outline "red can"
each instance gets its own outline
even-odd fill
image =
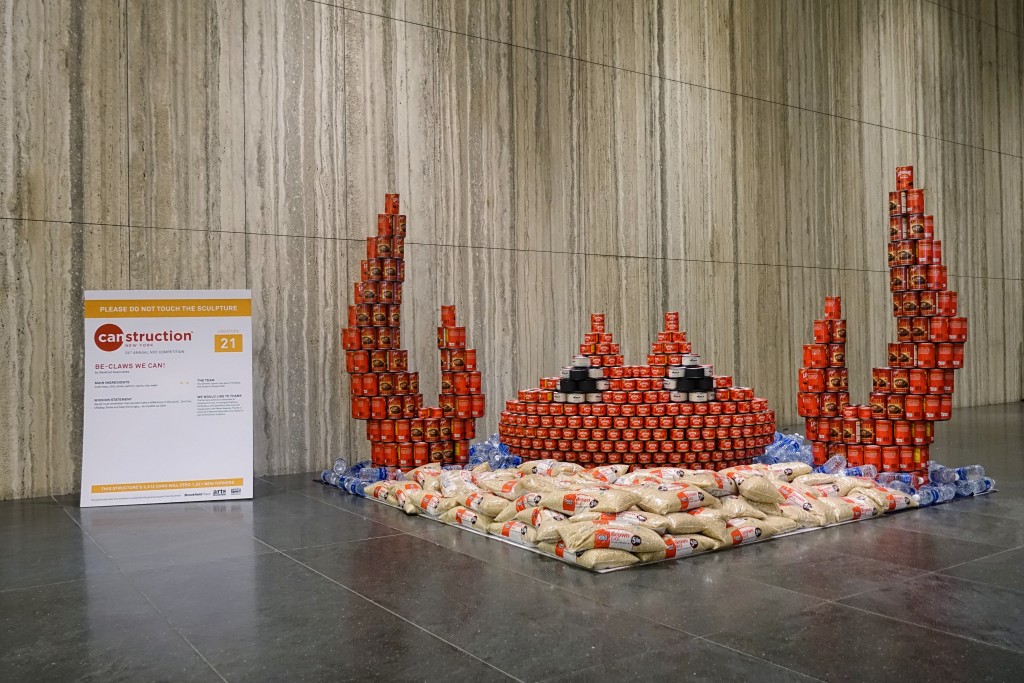
[[[393,235],[397,237],[405,237],[407,233],[407,217],[404,215],[396,215],[394,218],[393,231]]]
[[[831,320],[837,320],[841,318],[841,297],[835,296],[825,297],[825,318]]]
[[[900,310],[898,316],[913,316],[918,315],[919,301],[919,293],[915,291],[908,291],[893,295],[900,297],[901,303]]]
[[[810,368],[823,368],[828,366],[829,354],[828,346],[823,344],[807,344],[803,346],[803,366]]]
[[[889,194],[889,215],[896,215],[905,213],[905,199],[906,191],[891,191]]]
[[[928,394],[924,401],[924,419],[933,421],[940,419],[941,403],[941,399],[939,395]]]
[[[949,341],[949,318],[935,316],[928,319],[929,323],[928,339],[933,342],[944,342]]]
[[[930,285],[928,276],[931,268],[935,268],[935,266],[913,265],[908,268],[909,280],[908,287],[913,290],[920,290],[929,289]]]
[[[922,239],[916,242],[916,264],[921,265],[931,265],[933,262],[933,244],[932,240]]]
[[[911,368],[916,366],[916,354],[918,345],[911,343],[901,343],[899,346],[898,367],[905,368]]]
[[[353,351],[360,348],[361,343],[360,332],[357,328],[345,328],[342,336],[343,344],[343,348],[349,351]]]
[[[362,373],[369,372],[369,353],[366,351],[348,351],[346,354],[346,370],[350,373]]]
[[[826,371],[820,368],[801,368],[799,372],[799,383],[801,387],[801,391],[815,393],[820,393],[824,391],[826,386]]]
[[[876,469],[881,469],[882,459],[882,450],[880,446],[876,445],[865,445],[863,448],[863,465],[872,465],[876,467]]]
[[[387,398],[378,396],[370,399],[370,416],[376,420],[382,420],[386,418],[388,414],[387,403]]]
[[[863,443],[875,443],[875,433],[874,420],[870,419],[860,419],[860,441]]]
[[[965,350],[963,343],[953,343],[953,360],[952,367],[958,369],[963,367]]]
[[[932,316],[936,315],[937,309],[937,292],[929,290],[919,292],[919,302],[918,306],[919,314],[923,316]]]
[[[845,363],[845,344],[839,343],[830,343],[828,346],[828,365],[831,367],[842,367]]]
[[[830,320],[814,320],[813,327],[813,338],[815,343],[822,344],[828,344],[831,340],[831,335]]]
[[[830,391],[841,391],[848,386],[848,372],[846,368],[842,368],[830,367],[825,370],[825,384]]]
[[[952,291],[940,291],[936,293],[937,301],[937,312],[939,316],[950,317],[956,316],[957,310],[957,293]]]
[[[485,411],[485,397],[480,394],[472,395],[472,417],[477,418],[484,417]]]
[[[898,266],[890,269],[890,291],[903,291],[907,289],[907,268],[902,266]]]
[[[872,383],[874,391],[882,392],[886,392],[890,390],[892,379],[892,371],[888,368],[872,368]]]
[[[928,318],[920,317],[916,317],[912,319],[911,326],[911,338],[914,343],[920,343],[928,340],[929,328]]]
[[[914,242],[910,240],[903,240],[896,243],[896,249],[895,266],[909,266],[914,264],[915,260],[915,255]]]
[[[952,406],[952,395],[945,394],[940,397],[940,401],[939,420],[948,420],[951,418]]]
[[[907,317],[902,317],[897,319],[897,338],[902,343],[909,343],[911,340],[912,319]]]
[[[847,334],[846,323],[845,318],[831,321],[831,341],[834,343],[845,343]]]
[[[906,420],[896,420],[893,427],[894,443],[898,446],[907,446],[912,445],[912,432],[911,423]]]
[[[826,417],[837,417],[840,409],[837,394],[833,392],[827,392],[818,395],[820,398],[819,403],[820,415]]]
[[[369,420],[371,416],[371,410],[370,405],[371,399],[362,397],[352,397],[352,409],[351,414],[354,419]]]
[[[900,166],[896,168],[896,184],[897,190],[908,190],[913,188],[914,174],[913,166]]]
[[[881,471],[894,472],[898,470],[899,458],[899,448],[891,446],[886,446],[881,449]]]
[[[889,233],[890,247],[892,247],[891,243],[901,240],[906,239],[907,234],[906,217],[898,215],[890,215],[889,224]],[[895,249],[889,252],[895,257]],[[889,265],[894,265],[891,260]]]
[[[909,390],[911,394],[923,395],[927,393],[928,383],[928,370],[921,368],[916,368],[908,370],[909,384]]]
[[[952,317],[948,319],[948,337],[950,342],[965,342],[967,339],[967,317]]]
[[[894,393],[908,393],[910,389],[909,374],[910,370],[903,368],[900,368],[892,370],[892,387],[891,391]]]
[[[932,368],[936,367],[937,361],[936,354],[937,356],[936,344],[932,343],[923,343],[915,345],[915,349],[917,357],[915,365],[919,368]]]
[[[901,394],[888,394],[886,397],[886,412],[888,417],[893,420],[902,419],[905,412],[905,397]]]
[[[905,416],[907,420],[915,421],[924,419],[924,397],[919,395],[912,395],[905,396]]]
[[[456,402],[455,416],[461,420],[472,417],[472,397],[468,395],[461,395],[457,397]]]
[[[906,213],[913,214],[923,214],[925,209],[924,194],[924,189],[908,189],[906,192]]]
[[[908,238],[915,240],[919,240],[923,238],[924,232],[924,216],[921,214],[913,214],[908,217]]]
[[[883,419],[874,419],[875,438],[875,442],[880,445],[888,445],[892,443],[893,435],[893,424],[891,420]]]
[[[802,417],[816,417],[820,415],[819,394],[813,393],[798,393],[798,414]]]
[[[899,356],[900,358],[900,344],[896,343],[887,343],[887,363],[889,367],[898,367],[900,363]]]
[[[842,421],[842,442],[848,444],[860,443],[860,423],[858,419],[854,418],[844,418]]]
[[[889,242],[887,246],[887,267],[892,268],[898,265],[898,247],[899,241],[895,242]]]
[[[379,373],[375,375],[377,379],[377,393],[384,396],[395,395],[395,390],[394,373]],[[373,375],[367,375],[366,377],[374,376]]]
[[[924,224],[922,238],[929,240],[934,240],[934,218],[931,214],[924,216]]]
[[[894,292],[891,294],[892,300],[892,313],[894,317],[898,317],[902,315],[903,307],[903,292]]]
[[[941,368],[953,368],[953,362],[954,352],[952,343],[938,343],[936,346],[936,367]]]
[[[927,267],[927,289],[935,291],[942,291],[947,289],[947,273],[946,266],[933,264]]]

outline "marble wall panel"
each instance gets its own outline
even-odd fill
[[[202,230],[182,230],[147,228],[130,228],[128,234],[130,287],[137,289],[247,289],[246,255],[247,237],[241,232],[221,232]]]
[[[0,500],[70,492],[78,487],[81,469],[83,343],[82,292],[89,289],[123,289],[128,287],[128,228],[0,219],[0,352],[5,360],[0,366],[0,386],[4,389],[0,406]]]
[[[1,0],[0,9],[0,218],[127,224],[126,55],[125,5],[123,0],[43,0],[32,2]]]
[[[243,33],[243,2],[239,0],[168,2],[129,0],[127,8],[128,57],[129,205],[132,225],[180,229],[243,231],[245,220],[244,150]]]

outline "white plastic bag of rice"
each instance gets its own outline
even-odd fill
[[[464,470],[444,470],[439,477],[441,489],[445,496],[453,496],[458,491],[466,489],[475,490],[479,488],[474,481],[474,476],[471,472]]]
[[[737,481],[740,495],[749,500],[767,503],[781,503],[785,500],[778,491],[775,484],[771,479],[765,476],[754,475],[744,477],[741,481]]]
[[[716,549],[720,546],[719,542],[709,537],[699,534],[689,535],[664,536],[663,539],[665,547],[658,551],[638,553],[638,557],[645,562],[676,558]]]
[[[845,502],[853,508],[853,519],[857,520],[874,518],[882,515],[883,509],[872,497],[862,492],[855,492],[850,495],[839,499]]]
[[[776,503],[767,503],[751,500],[746,500],[751,506],[768,516],[776,516],[781,515],[780,505]]]
[[[538,474],[550,476],[556,476],[564,474],[574,474],[584,469],[580,464],[553,460],[537,460],[522,463],[517,469],[524,474]]]
[[[564,514],[540,507],[532,507],[519,512],[515,516],[515,520],[537,528],[544,522],[549,521],[564,521],[569,518]]]
[[[826,484],[808,485],[804,485],[803,488],[813,493],[819,498],[835,498],[842,497],[842,487],[836,482]]]
[[[760,520],[762,528],[768,528],[769,535],[773,536],[797,530],[802,527],[799,523],[792,519],[782,515],[770,515]]]
[[[622,476],[616,481],[617,485],[632,487],[650,484],[658,485],[666,481],[646,474],[644,470],[639,470]]]
[[[506,477],[494,477],[492,478],[481,478],[478,483],[480,488],[493,494],[510,501],[514,500],[520,496],[528,492],[521,486],[519,477],[508,478]]]
[[[509,501],[502,498],[478,489],[476,490],[464,489],[456,492],[454,498],[458,503],[487,517],[495,517],[509,505]]]
[[[728,539],[727,544],[736,545],[762,540],[768,538],[772,535],[770,526],[766,524],[760,519],[744,517],[732,519],[728,520]]]
[[[614,549],[594,549],[575,552],[568,551],[564,543],[560,541],[556,543],[539,543],[538,548],[549,554],[580,566],[595,570],[609,569],[636,564],[639,560],[638,556],[625,551]]]
[[[668,533],[675,535],[702,534],[721,541],[726,538],[726,523],[719,510],[708,508],[697,508],[690,511],[665,515],[669,522],[667,529]]]
[[[495,518],[494,522],[504,522],[514,518],[519,513],[530,508],[536,508],[540,506],[543,494],[536,492],[530,492],[522,495],[513,501],[508,503],[504,509]]]
[[[442,515],[441,520],[450,523],[462,526],[482,532],[487,533],[492,520],[488,517],[462,506],[458,506],[451,509]]]
[[[406,503],[406,494],[410,491],[421,491],[422,487],[418,483],[410,481],[402,482],[393,488],[392,491],[399,506],[404,507]]]
[[[817,502],[827,510],[826,522],[830,524],[853,520],[855,516],[855,513],[852,506],[842,498],[821,498]]]
[[[629,465],[621,464],[612,464],[593,468],[585,471],[580,474],[601,482],[610,484],[615,482],[618,478],[628,472]]]
[[[813,473],[795,477],[792,482],[804,486],[814,486],[822,484],[829,484],[834,482],[837,476],[823,473]]]
[[[510,520],[503,523],[495,522],[489,525],[488,529],[491,534],[503,537],[522,545],[531,546],[536,545],[536,530],[530,526],[514,520]]]
[[[406,480],[411,480],[421,484],[422,485],[421,477],[428,476],[439,477],[443,467],[437,463],[428,463],[428,464],[417,467],[411,470],[405,474]]]
[[[445,498],[439,492],[418,490],[408,492],[404,495],[405,503],[402,509],[408,514],[423,514],[436,517],[441,515],[457,505],[457,500],[450,498]]]
[[[567,525],[559,528],[559,533],[568,550],[575,552],[580,550],[609,548],[623,550],[629,552],[653,552],[665,547],[660,534],[645,527],[582,522]]]
[[[561,520],[549,519],[551,520],[543,520],[536,526],[536,532],[535,539],[538,543],[543,542],[557,543],[561,538],[559,531],[561,527],[573,523],[572,518],[568,518]],[[535,508],[538,509],[546,509],[544,508]]]
[[[638,504],[643,510],[663,515],[675,512],[681,512],[700,507],[719,507],[720,503],[717,498],[698,487],[679,482],[663,484],[657,488],[646,488],[642,487],[637,490],[640,496]]]
[[[573,521],[589,521],[601,523],[616,522],[647,527],[661,534],[665,533],[668,527],[669,521],[667,517],[653,513],[642,511],[626,510],[618,513],[605,513],[590,511],[579,513],[573,516]]]
[[[765,514],[755,507],[748,501],[744,498],[740,496],[726,496],[719,499],[721,503],[725,516],[730,519],[744,517],[759,518],[764,518]]]
[[[705,471],[685,477],[685,483],[697,486],[714,496],[719,497],[730,495],[737,495],[739,491],[738,487],[735,481],[727,476],[723,476],[717,472],[709,471]]]
[[[668,467],[656,467],[643,470],[643,474],[660,479],[664,481],[677,481],[688,476],[691,472],[682,468]]]
[[[797,505],[785,504],[780,506],[780,511],[781,515],[792,520],[801,527],[810,528],[819,527],[825,525],[827,512],[826,510],[819,510],[814,507],[806,508]]]
[[[910,496],[900,491],[886,487],[870,486],[871,487],[856,488],[851,491],[849,495],[864,495],[869,497],[874,500],[883,513],[896,511],[912,507],[917,507],[919,503]]]
[[[833,484],[838,487],[841,496],[847,496],[854,488],[867,488],[876,486],[874,480],[859,477],[838,476]]]
[[[598,512],[605,512],[616,513],[625,510],[638,503],[640,498],[638,494],[628,490],[614,489],[605,491],[575,492],[549,492],[542,495],[541,506],[569,515],[588,510]]]
[[[370,484],[365,487],[364,492],[365,497],[377,500],[386,501],[390,493],[392,482],[386,481],[378,481]]]
[[[783,481],[790,482],[796,477],[812,473],[812,467],[808,464],[797,462],[789,462],[787,463],[780,463],[769,465],[770,477]]]
[[[526,491],[531,492],[541,492],[561,490],[560,484],[564,485],[566,481],[543,475],[525,475],[519,481],[520,486]],[[575,481],[571,483],[575,486]]]

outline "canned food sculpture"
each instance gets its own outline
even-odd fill
[[[689,468],[718,469],[749,463],[774,439],[775,417],[764,398],[756,398],[751,388],[734,386],[731,377],[714,374],[713,366],[703,363],[680,328],[678,312],[666,313],[664,330],[658,333],[645,365],[627,366],[611,333],[606,332],[604,314],[591,314],[591,332],[586,334],[572,365],[563,369],[558,377],[541,378],[539,388],[520,391],[517,400],[507,401],[498,426],[501,440],[515,454],[527,459],[551,459],[586,464],[623,463],[644,466],[670,464]]]
[[[842,318],[840,297],[826,297],[824,319],[814,321],[814,343],[804,345],[803,366],[799,371],[798,413],[805,418],[807,438],[813,442],[814,461],[819,465],[832,455],[844,455],[851,466],[870,464],[884,471],[927,472],[930,446],[934,439],[934,422],[951,419],[954,370],[963,367],[968,319],[957,315],[957,292],[947,290],[946,266],[942,262],[942,242],[935,239],[933,216],[924,214],[924,190],[913,186],[913,166],[896,169],[897,190],[889,193],[889,227],[888,260],[893,315],[897,322],[897,342],[888,344],[887,366],[872,369],[872,391],[867,405],[851,405],[848,389],[848,377],[845,361],[846,321]]]
[[[457,326],[455,306],[441,306],[441,324],[437,333],[437,344],[440,351],[442,376],[438,407],[424,407],[419,387],[419,374],[408,367],[408,352],[402,348],[400,334],[402,287],[405,276],[404,243],[407,227],[406,215],[399,214],[399,194],[386,194],[385,212],[378,215],[377,235],[367,239],[367,258],[361,262],[361,278],[354,285],[354,305],[349,306],[348,323],[342,335],[351,387],[352,417],[367,421],[366,435],[371,444],[371,458],[374,465],[408,468],[433,462],[464,465],[468,460],[470,440],[475,439],[475,421],[484,415],[485,403],[475,349],[466,348],[466,328]]]

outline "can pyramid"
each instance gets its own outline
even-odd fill
[[[389,193],[385,198],[385,213],[378,215],[376,236],[367,238],[366,259],[361,262],[361,277],[353,286],[354,305],[349,306],[348,323],[341,336],[346,354],[346,368],[351,380],[352,417],[367,421],[367,437],[371,444],[371,456],[373,465],[408,468],[428,463],[465,464],[468,460],[469,443],[475,436],[475,421],[484,414],[485,405],[480,372],[476,369],[476,349],[466,348],[466,328],[457,326],[455,306],[441,306],[441,324],[437,333],[437,343],[441,358],[441,390],[438,407],[425,407],[419,388],[419,374],[408,369],[408,353],[401,345],[401,319],[402,287],[405,276],[404,241],[407,230],[406,216],[399,213],[399,195]]]
[[[605,327],[605,316],[600,313],[591,314],[591,326],[570,366],[563,368],[558,377],[541,378],[539,388],[520,391],[516,400],[507,401],[499,423],[499,436],[512,452],[526,459],[552,459],[585,464],[622,463],[641,466],[669,464],[691,468],[718,469],[751,462],[774,439],[775,417],[764,398],[756,398],[751,388],[733,386],[732,377],[715,375],[711,364],[703,364],[680,329],[678,312],[666,313],[664,329],[658,333],[645,365],[625,365],[619,346]]]
[[[942,255],[942,242],[935,239],[933,216],[925,214],[924,189],[914,188],[913,167],[897,167],[897,190],[889,192],[889,240],[887,249],[893,314],[897,323],[897,342],[887,344],[887,366],[872,368],[872,390],[868,404],[851,405],[845,361],[846,321],[842,318],[840,297],[825,297],[825,318],[814,321],[814,343],[804,345],[803,366],[799,371],[798,413],[805,418],[806,435],[813,443],[814,458],[819,465],[832,455],[844,455],[851,466],[870,464],[884,471],[927,472],[935,421],[951,419],[954,370],[963,366],[968,319],[957,315],[957,293],[947,289],[947,274]]]

